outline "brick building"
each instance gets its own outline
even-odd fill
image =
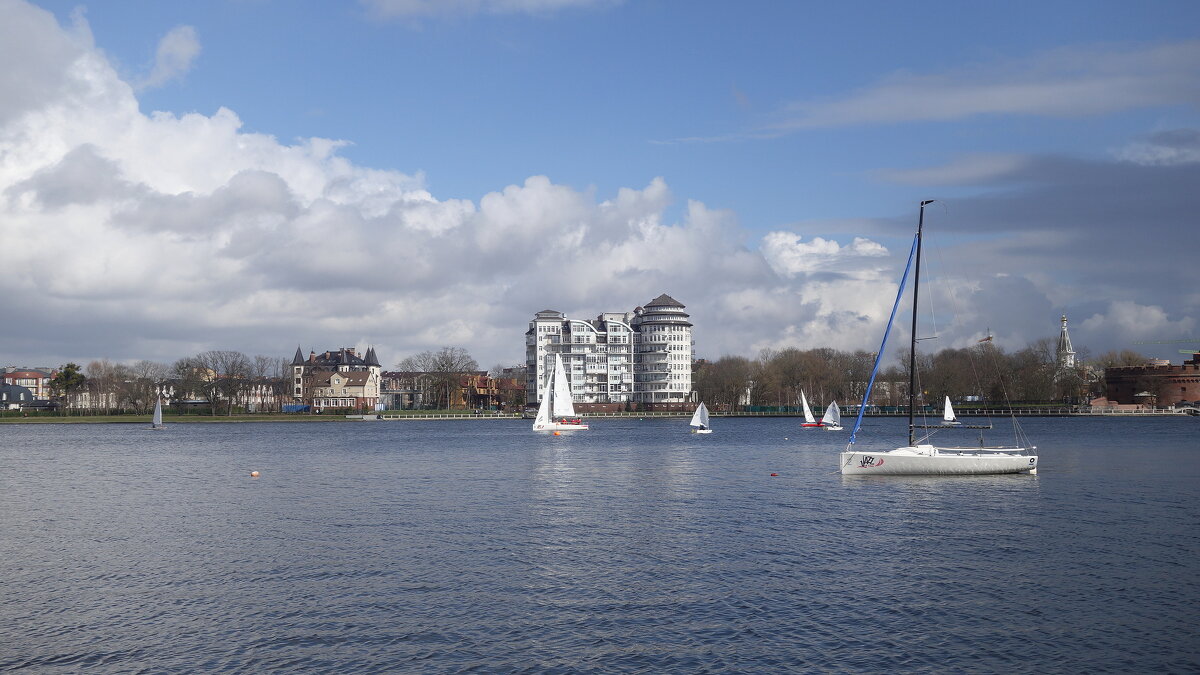
[[[1136,366],[1112,367],[1106,369],[1104,375],[1107,400],[1120,404],[1142,404],[1162,406],[1171,406],[1183,402],[1200,401],[1200,351],[1179,366],[1167,363],[1159,363]]]

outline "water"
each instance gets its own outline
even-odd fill
[[[1023,425],[1041,449],[1040,475],[985,477],[841,477],[835,469],[847,432],[801,431],[795,419],[716,419],[712,436],[688,435],[684,420],[597,420],[587,433],[536,436],[520,421],[394,422],[331,424],[176,424],[159,433],[128,425],[0,426],[0,669],[36,672],[647,672],[1132,672],[1200,670],[1200,642],[1195,639],[1200,604],[1200,419],[1029,419]],[[903,436],[903,419],[878,419],[860,433],[861,445],[885,447]]]

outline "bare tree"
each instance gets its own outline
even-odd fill
[[[152,407],[170,374],[170,368],[164,364],[147,360],[140,360],[128,367],[129,376],[121,387],[121,403],[135,412],[140,414],[148,412]]]
[[[751,360],[738,356],[725,356],[712,363],[707,364],[696,372],[695,388],[700,400],[711,402],[714,410],[722,409],[732,411],[740,404],[747,391],[751,388],[755,367]]]
[[[479,365],[464,348],[446,346],[437,351],[427,351],[407,357],[398,363],[396,367],[400,371],[427,374],[430,398],[448,408],[452,407],[451,394],[459,389],[459,381],[461,375],[479,371]]]

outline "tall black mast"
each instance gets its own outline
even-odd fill
[[[916,387],[915,354],[916,350],[919,284],[921,257],[922,235],[924,210],[925,206],[936,200],[925,200],[920,203],[920,209],[917,235],[915,269],[913,289],[913,300],[909,368],[910,372],[909,393],[909,415],[908,426],[909,430],[908,441],[909,446],[913,446],[915,442],[915,426],[914,422]]]

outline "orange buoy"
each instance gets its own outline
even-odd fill
[[[254,478],[258,478],[260,474],[258,470],[254,470],[250,472],[250,476]]]
[[[557,436],[561,435],[561,432],[559,431],[555,431],[554,430],[553,435]]]
[[[778,475],[777,473],[771,473],[770,476],[775,477],[779,476]]]

